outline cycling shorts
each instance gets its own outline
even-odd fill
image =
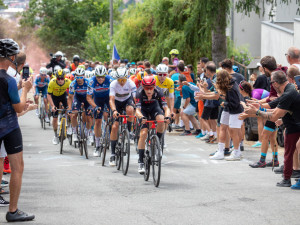
[[[122,111],[126,111],[126,107],[129,106],[130,106],[134,107],[135,103],[134,105],[134,101],[132,97],[129,98],[122,102],[120,101],[115,100],[115,104],[117,112],[121,114],[124,112]]]
[[[152,104],[147,107],[143,106],[141,109],[141,112],[145,118],[146,117],[149,120],[156,120],[156,116],[160,115],[164,115],[164,113],[163,108],[162,110],[158,103],[156,104]],[[148,128],[148,125],[150,124],[143,124],[141,128],[141,129],[146,128]]]
[[[75,94],[74,99],[72,105],[72,110],[79,110],[81,107],[82,102],[84,105],[85,112],[86,111],[87,111],[89,107],[90,106],[85,97],[76,97],[76,96]]]
[[[94,112],[94,118],[97,119],[102,119],[103,113],[104,112],[108,112],[110,110],[109,101],[109,96],[106,98],[96,98],[95,96],[94,100],[95,104],[99,107],[101,108],[101,109],[100,113],[96,112]]]
[[[39,95],[39,93],[42,93],[42,97],[45,98],[47,98],[47,95],[48,91],[47,93],[48,87],[46,86],[42,87],[38,87],[36,86],[35,96]]]
[[[8,155],[17,153],[22,152],[23,149],[22,136],[20,128],[17,128],[0,139],[0,148],[4,148],[3,147],[2,145],[4,144],[5,149]]]
[[[57,109],[61,108],[60,107],[60,103],[62,103],[63,107],[66,108],[68,107],[67,100],[67,93],[64,93],[64,94],[60,96],[56,96],[52,95],[52,99],[54,104]],[[58,116],[58,111],[54,111],[56,112],[52,112],[52,114],[53,118],[57,118]]]

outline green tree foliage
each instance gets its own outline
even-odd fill
[[[70,54],[78,53],[80,54],[83,50],[80,43],[85,39],[86,31],[91,24],[97,24],[101,20],[104,22],[109,21],[109,1],[101,0],[30,0],[29,9],[23,14],[23,18],[21,21],[21,25],[26,26],[38,27],[37,33],[47,48],[55,51],[59,49]],[[117,10],[115,10],[115,18],[118,18],[119,14]],[[116,7],[120,1],[116,1]]]

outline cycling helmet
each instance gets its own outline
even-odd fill
[[[53,74],[52,70],[50,69],[47,70],[47,75],[49,75],[51,77]]]
[[[79,66],[76,68],[81,68],[85,70],[85,66],[83,65],[77,65]]]
[[[56,78],[65,78],[65,72],[61,69],[60,69],[56,71],[55,74]]]
[[[95,75],[95,70],[91,71],[90,72],[90,77],[94,77]]]
[[[54,68],[54,73],[55,75],[58,70],[62,70],[63,69],[59,66],[57,64]]]
[[[80,57],[78,55],[74,55],[73,58],[73,62],[76,61],[80,61]]]
[[[116,79],[125,78],[127,78],[128,74],[128,70],[124,67],[119,67],[116,71]]]
[[[91,72],[89,71],[85,71],[85,78],[90,78],[91,76]]]
[[[145,76],[142,80],[142,86],[155,86],[156,84],[156,78],[155,80],[154,76]]]
[[[173,49],[168,53],[171,55],[179,55],[179,51],[177,49]]]
[[[56,57],[60,56],[63,57],[63,53],[61,51],[57,51],[55,54],[55,58]]]
[[[19,49],[19,45],[12,39],[0,39],[0,57],[7,58],[5,57],[16,55],[20,52]]]
[[[82,76],[84,76],[86,73],[87,72],[89,71],[86,71],[82,68],[81,67],[77,67],[75,71],[75,75]]]
[[[67,78],[72,81],[76,78],[71,74],[70,73],[66,75],[66,79]]]
[[[143,78],[149,75],[148,74],[146,71],[140,71],[137,75],[137,79],[140,81],[142,81]]]
[[[164,74],[168,73],[168,69],[169,69],[167,65],[163,64],[159,64],[156,69],[156,73],[160,74],[158,73],[164,73]]]
[[[70,74],[70,70],[68,68],[64,68],[66,69],[63,69],[65,73],[66,74]]]
[[[132,75],[136,75],[136,69],[135,68],[131,68],[130,71],[131,76]]]
[[[113,79],[117,79],[116,72],[115,70],[114,70],[110,72],[109,76]]]
[[[100,65],[96,67],[95,70],[95,76],[106,76],[107,72],[106,68],[102,65]]]
[[[40,70],[40,74],[45,75],[47,75],[48,71],[47,68],[43,67],[41,67]]]

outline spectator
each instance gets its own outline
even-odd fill
[[[261,75],[257,76],[257,80],[256,78],[254,85],[253,86],[254,89],[263,89],[269,91],[270,91],[270,85],[268,77],[266,76],[260,63],[258,63],[258,67],[260,72],[261,72]]]
[[[164,64],[168,66],[169,66],[169,58],[167,57],[163,57],[162,62]]]
[[[70,66],[70,70],[71,72],[76,70],[76,68],[80,65],[81,65],[80,61],[80,57],[78,55],[74,55],[73,58],[73,62]]]
[[[195,76],[193,71],[193,67],[190,63],[188,66],[187,64],[188,72],[189,72],[194,84],[196,83]]]
[[[54,73],[54,67],[56,66],[60,66],[62,69],[67,67],[66,66],[66,65],[62,59],[63,55],[64,54],[60,51],[59,51],[55,53],[49,64],[46,65],[46,68],[52,68],[52,69]]]
[[[237,84],[238,85],[243,81],[245,80],[244,76],[239,73],[235,72],[233,69],[233,65],[231,60],[229,59],[224,59],[221,63],[221,65],[222,69],[226,70],[235,80],[235,81]]]
[[[27,95],[32,86],[32,82],[30,78],[25,82],[21,97],[19,99],[17,85],[14,79],[9,76],[6,72],[9,67],[13,65],[16,69],[15,62],[16,56],[19,52],[19,47],[17,43],[11,39],[1,39],[0,42],[0,94],[1,98],[0,105],[0,148],[2,144],[4,144],[8,157],[12,166],[12,170],[10,184],[10,201],[9,210],[6,215],[6,220],[9,222],[29,220],[33,220],[35,216],[23,212],[18,209],[17,205],[22,183],[22,176],[24,167],[23,156],[22,136],[16,113],[20,113],[24,111],[26,105]]]
[[[288,62],[291,66],[296,66],[300,71],[300,49],[299,49],[295,47],[291,47],[287,50],[289,51],[285,54]]]

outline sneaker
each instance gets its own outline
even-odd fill
[[[201,130],[195,130],[192,134],[192,135],[196,135],[196,136],[200,134],[201,132]]]
[[[266,167],[273,167],[273,161],[269,161],[271,162],[266,163]],[[277,160],[278,161],[274,161],[274,167],[279,167],[279,161]]]
[[[292,189],[296,189],[300,190],[300,180],[298,179],[296,184],[292,185],[291,188]]]
[[[34,219],[36,217],[33,215],[29,215],[26,213],[18,209],[17,210],[15,213],[7,212],[6,216],[6,220],[9,222],[24,221],[30,221]]]
[[[209,142],[215,138],[214,135],[212,135],[208,137],[210,138],[209,139],[204,141],[207,143],[211,143]]]
[[[214,155],[209,158],[212,160],[223,160],[224,158],[224,153],[219,151],[217,151]]]
[[[9,182],[3,179],[2,179],[1,183],[1,187],[7,187],[9,184]]]
[[[252,164],[249,164],[250,167],[255,168],[265,168],[266,166],[266,162],[263,162],[259,161]]]
[[[93,135],[89,135],[91,136],[88,136],[88,141],[90,144],[91,147],[94,143],[94,139]],[[101,143],[101,142],[100,141],[100,143]]]
[[[99,146],[97,147],[96,148],[93,155],[95,157],[100,157],[100,147]]]
[[[50,122],[49,117],[47,115],[45,118],[45,122],[48,123]]]
[[[163,147],[165,150],[167,147],[167,145],[165,141]]]
[[[208,142],[210,144],[217,144],[218,142],[217,143],[217,138],[215,137]]]
[[[36,109],[36,116],[39,116],[39,111],[40,110]]]
[[[143,175],[145,172],[144,163],[139,163],[138,172],[139,174]]]
[[[189,131],[187,131],[185,130],[184,132],[179,135],[180,136],[188,136],[193,134]]]
[[[195,136],[197,139],[201,138],[205,136],[204,134],[200,133],[199,135]]]
[[[78,142],[78,138],[77,134],[73,133],[72,136],[72,138],[74,142]]]
[[[0,198],[0,207],[2,207],[9,206],[9,202],[5,200],[1,195]]]
[[[199,139],[203,141],[209,140],[209,136],[210,138],[209,134],[207,134],[201,138]]]
[[[116,166],[115,157],[116,156],[111,156],[110,158],[109,165],[112,166]]]
[[[241,152],[237,152],[236,150],[233,150],[230,155],[230,156],[225,159],[228,161],[240,161],[241,159]]]
[[[300,170],[293,170],[291,177],[292,178],[300,178]]]
[[[277,183],[276,186],[281,187],[291,187],[291,180],[289,179],[283,179],[282,181]]]
[[[3,172],[5,174],[9,173],[10,175],[11,171],[10,165],[8,169],[5,169],[4,167]]]
[[[180,127],[182,126],[176,125],[175,128],[176,131],[180,131],[184,130],[184,126]]]
[[[274,170],[274,173],[277,174],[283,174],[284,166],[283,164],[280,168]]]
[[[58,137],[54,136],[52,143],[55,145],[58,145],[59,144],[59,140]]]
[[[0,195],[5,194],[9,194],[9,191],[6,191],[2,188],[0,188]]]
[[[72,135],[73,131],[72,132],[72,127],[68,127],[67,130],[67,135]]]
[[[262,143],[259,141],[258,141],[253,145],[251,146],[257,148],[261,147]]]

